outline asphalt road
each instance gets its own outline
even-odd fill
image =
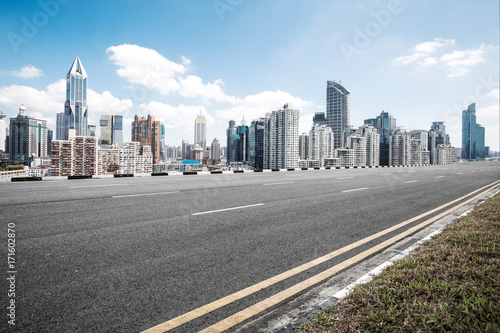
[[[0,183],[1,240],[3,280],[7,279],[8,225],[14,223],[16,243],[15,328],[8,324],[7,314],[9,282],[2,289],[2,331],[37,332],[140,332],[314,259],[446,203],[500,179],[500,162],[482,162],[429,167],[325,170],[239,174],[99,179],[18,183]],[[377,240],[178,327],[171,332],[195,332],[215,323],[358,253],[389,237]]]

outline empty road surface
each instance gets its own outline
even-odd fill
[[[0,207],[2,226],[2,256],[3,280],[9,277],[7,235],[10,224],[15,233],[15,298],[7,297],[9,284],[5,283],[2,293],[2,329],[23,332],[164,332],[195,332],[211,327],[216,331],[223,326],[212,326],[230,317],[229,329],[235,329],[246,319],[236,314],[335,266],[418,224],[420,219],[320,262],[312,261],[459,198],[500,180],[500,162],[482,162],[443,166],[303,171],[77,180],[16,183],[0,183]],[[7,323],[6,309],[11,299],[15,299],[15,327]],[[265,312],[293,299],[291,294]],[[427,218],[440,213],[444,208],[428,214]],[[308,263],[305,269],[292,270]]]

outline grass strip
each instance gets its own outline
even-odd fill
[[[500,332],[500,194],[498,194],[448,226],[438,235],[418,248],[408,256],[394,263],[368,283],[356,286],[344,299],[312,316],[311,321],[302,325],[299,331],[303,333],[316,332],[494,332]]]

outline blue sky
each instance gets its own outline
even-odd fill
[[[101,114],[123,114],[125,119],[124,140],[130,140],[130,123],[134,115],[153,115],[167,125],[166,143],[179,145],[182,139],[193,141],[194,120],[200,111],[208,117],[208,141],[217,138],[225,144],[225,129],[230,118],[239,123],[244,116],[248,122],[289,102],[300,111],[300,132],[309,131],[314,112],[325,111],[326,80],[340,81],[351,93],[351,124],[355,126],[385,110],[397,118],[397,125],[410,129],[429,129],[432,121],[444,121],[453,144],[461,147],[461,111],[474,101],[477,105],[477,121],[486,127],[486,144],[499,151],[499,2],[495,0],[472,1],[390,0],[350,1],[310,0],[306,1],[286,0],[267,1],[225,0],[100,1],[53,0],[31,1],[0,1],[0,110],[10,117],[16,115],[19,104],[25,104],[28,115],[48,120],[50,127],[55,128],[56,113],[64,110],[65,77],[75,57],[79,56],[89,77],[89,107],[90,123],[97,124]]]

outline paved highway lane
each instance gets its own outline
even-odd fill
[[[492,162],[429,167],[327,170],[170,177],[156,177],[0,184],[2,223],[4,230],[9,222],[17,223],[18,297],[17,328],[24,332],[110,331],[135,332],[147,329],[322,256],[377,232],[439,206],[500,179],[500,164]],[[336,264],[390,237],[392,233],[201,317],[176,328],[176,332],[198,331]]]

